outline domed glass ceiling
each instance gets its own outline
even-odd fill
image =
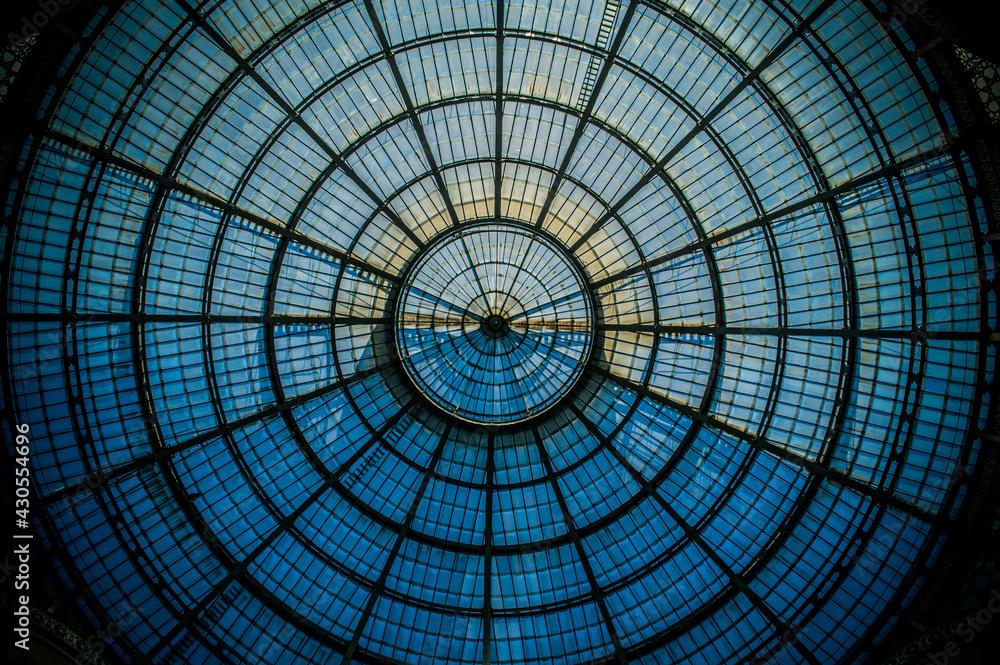
[[[592,346],[593,306],[589,291],[570,260],[534,229],[493,225],[462,227],[418,259],[405,280],[397,308],[396,339],[404,368],[422,392],[441,408],[470,422],[486,425],[520,422],[543,411],[565,394],[581,374]]]
[[[128,612],[128,628],[112,648],[131,663],[810,663],[857,662],[891,630],[933,563],[977,459],[993,310],[981,286],[994,272],[978,241],[986,225],[969,158],[932,74],[882,2],[780,0],[407,2],[212,1],[131,2],[99,14],[64,64],[22,155],[5,248],[8,382],[4,399],[31,429],[35,514],[62,573],[97,626]]]

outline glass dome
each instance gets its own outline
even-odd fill
[[[933,73],[884,3],[841,0],[456,1],[132,0],[98,12],[59,68],[18,161],[4,246],[6,414],[31,428],[34,517],[61,573],[95,626],[128,615],[127,628],[109,648],[124,662],[147,664],[331,663],[336,664],[855,663],[886,637],[934,564],[978,459],[995,351],[988,345],[997,309],[984,287],[995,273],[981,242],[987,223],[966,141]]]
[[[569,391],[584,369],[593,342],[593,305],[588,287],[570,259],[536,230],[507,224],[464,226],[446,236],[419,258],[404,280],[396,314],[396,340],[404,369],[420,390],[446,412],[474,424],[496,425],[520,422],[543,412]]]

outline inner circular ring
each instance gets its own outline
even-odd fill
[[[494,425],[518,423],[542,414],[561,400],[578,381],[591,355],[594,339],[594,307],[587,280],[563,247],[543,234],[514,223],[487,223],[463,227],[436,240],[416,259],[404,277],[396,309],[395,338],[405,372],[421,394],[442,410],[466,422]]]

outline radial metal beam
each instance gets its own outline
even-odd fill
[[[640,486],[645,495],[652,497],[685,533],[688,538],[698,546],[729,579],[731,585],[745,595],[750,601],[775,629],[778,636],[788,635],[794,632],[791,626],[781,621],[774,612],[749,585],[742,575],[737,573],[705,540],[697,530],[689,524],[662,494],[657,487],[652,486],[649,482],[615,446],[610,445],[594,423],[581,411],[574,408],[574,411],[591,433],[605,444],[605,448]],[[820,665],[818,659],[797,640],[793,640],[794,645],[810,665]]]
[[[613,644],[615,657],[619,665],[628,665],[628,659],[609,610],[602,590],[597,581],[585,549],[580,538],[565,499],[557,481],[552,465],[537,428],[534,428],[533,433],[546,474],[560,508],[567,530],[572,541],[591,588],[594,599]]]
[[[583,234],[570,249],[572,254],[620,210],[623,205],[632,199],[667,166],[670,162],[691,140],[705,129],[717,115],[723,111],[744,89],[755,82],[764,70],[786,51],[810,26],[813,22],[833,4],[833,0],[825,0],[805,18],[752,70],[724,97],[649,171]]]
[[[216,44],[231,59],[237,64],[247,77],[254,81],[279,108],[342,170],[369,199],[379,206],[383,205],[382,198],[345,162],[340,154],[310,125],[302,118],[281,94],[265,79],[260,75],[222,34],[198,11],[185,0],[174,0],[186,14],[191,22],[200,27]],[[387,218],[415,243],[416,247],[423,247],[423,241],[390,209],[386,207],[385,212]]]
[[[443,295],[436,295],[426,291],[414,285],[409,285],[407,289],[407,296],[411,293],[430,303],[440,304],[443,308],[452,312],[462,319],[472,316],[469,312],[468,308],[464,308],[446,301]]]
[[[226,589],[230,584],[245,573],[250,564],[292,526],[297,519],[327,491],[337,483],[337,479],[359,460],[387,432],[392,429],[409,410],[414,401],[412,400],[386,421],[378,431],[332,474],[321,481],[318,487],[293,511],[281,519],[277,527],[252,550],[242,561],[233,564],[224,578],[214,585],[212,589],[202,597],[196,605],[185,612],[178,622],[145,654],[147,662],[153,662],[154,656],[161,652],[180,632],[200,616]]]
[[[487,431],[486,488],[485,492],[486,502],[484,544],[483,551],[484,561],[482,639],[482,665],[490,665],[491,657],[492,625],[492,576],[493,554],[493,503],[495,467],[495,435],[494,431]]]
[[[127,159],[113,154],[104,149],[91,146],[55,130],[48,128],[43,131],[43,136],[47,139],[83,153],[92,159],[99,160],[131,174],[136,177],[148,180],[160,186],[196,200],[217,210],[221,213],[240,218],[280,237],[286,237],[297,244],[311,249],[393,283],[398,283],[400,278],[347,253],[326,245],[298,232],[292,231],[283,226],[254,213],[242,209],[222,199]]]
[[[32,519],[37,521],[40,532],[44,532],[49,542],[45,552],[52,560],[60,562],[62,574],[68,578],[72,590],[59,599],[84,603],[94,615],[93,620],[106,627],[126,623],[121,616],[112,618],[110,611],[97,597],[97,590],[93,583],[93,578],[85,577],[80,567],[80,561],[74,558],[64,546],[61,536],[64,532],[61,525],[57,526],[51,516],[43,511],[32,515]],[[123,651],[129,659],[128,663],[143,663],[142,656],[129,640],[119,640],[115,645]],[[136,610],[142,611],[148,601],[136,602],[138,598],[131,598],[130,602]],[[145,584],[149,585],[148,572],[140,568],[137,572]],[[166,606],[168,601],[154,588],[153,594]],[[76,659],[72,662],[92,663],[89,659]],[[14,463],[12,458],[9,468],[13,468]],[[3,460],[7,460],[5,448]]]
[[[503,95],[503,100],[552,110],[579,118],[580,112],[573,107],[538,98],[509,93]],[[472,95],[462,98],[453,98],[434,101],[415,107],[418,113],[431,111],[470,102],[493,102],[496,98],[496,92],[486,95]],[[652,164],[651,160],[637,143],[611,125],[592,117],[590,123],[598,126],[637,153],[648,164]],[[407,115],[403,113],[378,123],[359,136],[352,144],[353,147],[362,146],[378,135],[400,122]],[[555,166],[542,164],[521,157],[508,156],[506,162],[532,166],[552,174],[558,173]],[[611,204],[585,186],[581,181],[567,172],[563,179],[572,182],[586,191],[606,210]],[[412,177],[386,197],[391,200],[420,181],[428,177],[426,172]],[[458,160],[450,163],[449,167],[496,162],[496,155]],[[381,206],[375,207],[366,220],[367,225],[389,205],[384,201]],[[547,40],[542,35],[533,35],[534,38],[544,43],[560,43]],[[351,154],[352,148],[344,151],[345,156]],[[638,76],[640,74],[627,68],[629,72]]]
[[[895,177],[905,170],[943,156],[951,149],[937,148],[931,149],[913,157],[884,167],[878,170],[826,189],[801,200],[784,205],[746,222],[738,224],[726,230],[651,260],[644,265],[626,269],[593,283],[593,289],[597,290],[603,287],[635,274],[673,261],[729,239],[751,231],[761,226],[810,207],[833,199],[841,195],[865,186],[884,178]]]
[[[105,471],[99,469],[88,477],[62,490],[39,498],[38,502],[43,508],[63,500],[69,499],[83,492],[93,491],[103,486],[108,482],[135,472],[142,468],[170,458],[175,454],[269,418],[276,417],[284,412],[324,396],[389,367],[387,363],[317,389],[272,405],[254,413],[199,434],[182,442],[167,446],[160,450],[139,457],[129,462]]]
[[[638,394],[673,410],[716,431],[729,435],[747,445],[804,469],[811,473],[856,492],[874,501],[910,515],[928,523],[935,524],[943,520],[944,516],[929,512],[896,496],[885,490],[871,486],[844,473],[830,468],[791,451],[783,447],[710,415],[706,414],[691,406],[660,394],[636,383],[618,376],[603,368],[593,367],[594,372]]]
[[[389,66],[401,95],[406,109],[417,135],[432,175],[444,201],[453,225],[457,227],[461,223],[435,158],[425,134],[421,121],[407,90],[406,86],[392,52],[392,48],[386,37],[374,6],[371,0],[364,0],[369,19],[380,43],[385,58]],[[478,270],[470,254],[464,237],[460,236],[460,240],[471,268],[482,293],[486,292]]]
[[[418,114],[409,94],[393,53],[392,47],[387,38],[372,0],[364,0],[364,4],[371,23],[400,94],[408,115],[415,130],[432,175],[437,185],[452,221],[453,225],[458,226],[460,221],[436,160],[427,138]]]
[[[152,663],[157,655],[183,630],[207,609],[226,589],[233,582],[244,573],[251,563],[266,550],[299,519],[306,510],[311,506],[330,488],[331,480],[327,478],[318,487],[291,512],[287,514],[275,528],[241,561],[233,566],[223,578],[191,608],[176,623],[151,649],[144,654],[147,663]]]
[[[370,597],[363,610],[350,642],[341,661],[342,665],[350,665],[358,646],[368,621],[384,589],[393,565],[415,517],[420,503],[431,480],[434,475],[434,471],[443,453],[447,439],[451,431],[451,425],[447,424],[445,429],[428,465],[424,472],[420,485],[410,505],[378,579],[372,587]]]
[[[570,250],[572,254],[621,209],[623,205],[632,199],[668,165],[693,138],[705,130],[714,118],[720,113],[747,87],[755,82],[767,67],[780,57],[811,25],[817,18],[834,4],[834,0],[825,0],[807,16],[752,70],[695,125],[671,150],[626,193],[574,243]]]
[[[605,57],[605,62],[589,96],[588,102],[568,145],[558,171],[550,186],[549,190],[535,223],[535,227],[541,227],[544,222],[576,151],[578,145],[593,113],[594,106],[624,40],[638,4],[638,0],[630,0],[629,4],[618,31]],[[608,215],[609,220],[615,215]]]
[[[503,93],[505,86],[504,55],[505,5],[504,0],[496,0],[496,41],[495,64],[496,70],[494,155],[494,220],[498,222],[502,219],[501,211],[503,168],[502,158],[503,150],[503,127],[504,105]]]

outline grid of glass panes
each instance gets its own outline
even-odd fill
[[[356,657],[451,663],[577,662],[623,656],[638,662],[735,662],[785,647],[779,625],[799,628],[788,658],[836,662],[889,623],[919,561],[939,541],[929,519],[956,511],[961,460],[974,459],[981,347],[974,336],[982,311],[965,161],[940,148],[955,126],[929,95],[925,68],[893,46],[882,24],[858,2],[637,2],[616,13],[611,34],[624,33],[588,116],[577,101],[598,42],[604,2],[507,2],[499,26],[495,4],[377,2],[296,3],[237,0],[198,6],[193,18],[177,3],[132,2],[107,19],[45,112],[46,136],[35,137],[11,240],[9,357],[17,415],[31,424],[47,537],[73,561],[66,573],[89,588],[98,624],[133,605],[136,615],[116,650],[145,662],[341,661],[350,644]],[[485,432],[423,409],[395,361],[391,303],[405,265],[449,226],[497,218],[537,225],[566,246],[585,270],[599,308],[593,362],[573,399],[527,428]],[[97,468],[107,479],[95,492],[81,487]]]

